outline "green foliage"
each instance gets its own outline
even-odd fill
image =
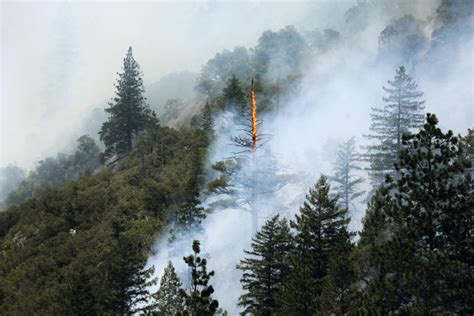
[[[183,309],[184,301],[180,291],[182,285],[180,280],[175,271],[174,267],[170,260],[167,266],[164,271],[164,274],[160,282],[160,288],[153,296],[155,303],[152,309],[152,315],[162,316],[175,315],[181,313]]]
[[[205,105],[198,120],[198,124],[199,128],[200,128],[207,132],[211,132],[213,130],[214,124],[213,114],[211,105],[208,100]]]
[[[59,153],[56,159],[49,157],[40,161],[34,171],[31,171],[27,178],[19,184],[15,190],[9,193],[5,201],[6,206],[18,205],[33,197],[36,197],[49,190],[63,187],[69,182],[77,179],[82,176],[90,175],[101,167],[100,154],[100,148],[95,144],[94,140],[87,135],[83,135],[77,140],[78,144],[74,153],[67,156]]]
[[[181,293],[185,301],[185,307],[183,313],[180,315],[198,316],[213,315],[217,312],[218,306],[218,301],[211,298],[214,291],[212,285],[209,285],[210,278],[214,275],[214,271],[207,271],[207,259],[199,257],[200,251],[200,242],[194,239],[192,247],[194,253],[188,256],[183,258],[185,262],[191,270],[191,285],[188,291],[181,289]]]
[[[352,254],[353,246],[350,240],[350,234],[343,232],[331,251],[329,257],[329,261],[327,269],[327,274],[323,279],[320,310],[331,315],[346,315],[352,312],[358,301],[358,291],[356,287],[357,276],[356,269],[355,260]]]
[[[472,221],[474,206],[473,185],[470,176],[466,171],[470,164],[457,137],[449,131],[445,134],[437,126],[438,120],[434,115],[428,114],[426,123],[418,134],[403,137],[403,148],[396,168],[400,175],[398,180],[388,179],[388,190],[385,194],[384,215],[387,219],[390,231],[387,239],[374,238],[371,247],[380,253],[379,276],[369,281],[367,292],[366,304],[374,311],[382,312],[411,313],[469,314],[473,311],[470,297],[472,292]],[[387,296],[391,300],[382,300]]]
[[[212,169],[219,173],[218,177],[208,182],[207,187],[207,194],[216,193],[231,193],[233,190],[233,186],[230,184],[231,176],[235,175],[241,167],[240,163],[235,159],[225,159],[227,160],[218,161],[212,165]]]
[[[200,130],[186,130],[178,131],[156,126],[142,137],[128,158],[120,161],[113,171],[104,171],[96,175],[85,176],[68,184],[63,188],[44,193],[0,214],[0,310],[6,314],[81,314],[128,314],[135,311],[150,296],[146,289],[150,283],[152,270],[145,268],[150,249],[163,226],[176,217],[177,210],[187,201],[189,189],[199,173],[198,164],[190,163],[204,157],[207,147],[207,137]],[[71,161],[82,161],[90,143],[82,139],[80,154],[70,156]],[[56,176],[55,168],[44,168],[40,172],[43,182]]]
[[[288,272],[287,256],[291,248],[291,236],[288,224],[286,219],[279,219],[278,214],[265,223],[252,240],[252,251],[244,251],[249,257],[241,260],[237,268],[243,271],[243,275],[241,281],[245,293],[239,297],[239,305],[245,308],[242,314],[261,315],[272,315],[280,308],[277,299],[282,283]]]
[[[300,33],[292,26],[288,26],[276,32],[268,30],[263,33],[259,39],[258,45],[248,50],[244,47],[235,47],[233,51],[225,50],[210,59],[202,69],[195,89],[205,95],[211,100],[216,102],[216,109],[222,109],[226,103],[226,97],[219,94],[228,86],[234,86],[233,91],[238,91],[235,87],[238,80],[241,88],[237,98],[242,100],[242,95],[247,95],[247,100],[243,99],[243,104],[238,104],[239,113],[243,111],[239,108],[249,102],[250,90],[250,83],[252,78],[256,78],[255,90],[258,95],[258,108],[261,112],[280,107],[280,95],[292,91],[302,74],[304,62],[309,53],[309,45]],[[330,42],[326,37],[338,37],[328,31],[323,39]]]
[[[207,187],[207,192],[208,194],[215,193],[230,193],[231,191],[229,188],[229,183],[230,179],[229,175],[225,174],[221,174],[219,177],[208,182]]]
[[[390,235],[390,225],[386,214],[387,210],[391,205],[390,197],[386,188],[381,186],[374,194],[369,202],[365,217],[363,220],[363,228],[360,234],[360,238],[357,249],[354,250],[358,268],[358,276],[365,284],[370,280],[374,286],[370,287],[368,290],[370,298],[370,304],[366,298],[365,304],[382,307],[387,299],[383,291],[373,291],[372,288],[376,288],[383,289],[384,283],[384,277],[386,273],[385,254],[381,247],[388,239]]]
[[[227,84],[223,91],[223,99],[226,107],[229,106],[233,107],[242,115],[246,115],[248,111],[246,102],[245,98],[245,94],[242,90],[241,84],[239,79],[235,75],[231,75],[233,76],[227,80]]]
[[[200,194],[200,189],[202,182],[200,179],[203,172],[203,161],[199,147],[194,144],[188,165],[191,166],[191,174],[187,181],[184,192],[183,201],[176,213],[176,223],[180,228],[181,230],[190,229],[199,229],[202,221],[206,216],[204,212],[204,208],[201,207],[199,198]]]
[[[116,85],[116,95],[109,104],[109,108],[105,110],[110,115],[107,121],[103,123],[102,127],[99,134],[106,147],[105,156],[110,157],[117,153],[118,156],[131,152],[134,139],[151,122],[157,121],[156,114],[149,109],[144,94],[143,82],[141,76],[140,67],[133,57],[131,46],[123,62],[123,73],[119,73],[119,78]]]
[[[324,279],[327,275],[330,253],[341,239],[341,235],[347,235],[346,227],[349,220],[345,217],[346,211],[337,206],[338,197],[329,197],[330,186],[325,176],[321,176],[314,188],[310,190],[303,205],[300,209],[300,214],[296,216],[296,220],[290,224],[296,231],[294,248],[289,257],[290,271],[288,276],[283,283],[283,288],[280,299],[282,304],[281,315],[315,315],[320,307],[320,299]]]
[[[396,72],[394,79],[387,82],[389,87],[382,87],[389,96],[382,98],[385,103],[384,109],[372,108],[370,131],[373,133],[366,136],[369,139],[374,139],[378,143],[366,146],[367,152],[365,158],[370,164],[370,170],[369,174],[374,190],[383,182],[386,175],[395,176],[395,172],[394,165],[397,161],[402,145],[402,135],[410,132],[421,127],[423,120],[423,116],[420,112],[424,109],[423,105],[424,101],[418,101],[424,93],[418,91],[417,83],[405,72],[405,68],[402,65]]]
[[[235,75],[236,78],[242,81],[249,81],[253,74],[253,70],[251,67],[251,58],[246,47],[235,47],[233,51],[225,50],[218,54],[213,58],[209,60],[203,68],[199,77],[196,89],[203,94],[211,98],[215,98],[224,88],[227,81],[231,76]]]
[[[0,307],[6,314],[68,314],[113,313],[122,314],[130,310],[135,303],[143,299],[146,295],[145,287],[151,270],[143,270],[147,258],[148,248],[159,225],[158,219],[146,215],[151,213],[138,199],[132,197],[139,192],[138,188],[123,183],[114,179],[108,171],[94,177],[86,177],[71,183],[64,189],[48,193],[6,211],[8,217],[16,217],[8,226],[0,242],[2,253],[0,257]]]

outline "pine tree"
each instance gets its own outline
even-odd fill
[[[196,144],[192,146],[193,154],[190,163],[190,175],[186,185],[186,189],[184,193],[184,201],[176,213],[176,221],[178,226],[185,229],[199,229],[201,222],[206,216],[204,209],[201,205],[199,198],[200,194],[200,177],[202,173],[202,161],[200,149]]]
[[[167,266],[164,271],[164,274],[160,282],[160,288],[153,296],[156,302],[153,307],[152,314],[162,316],[174,315],[178,314],[182,312],[184,303],[183,298],[180,291],[182,285],[180,280],[175,271],[174,267],[170,260]]]
[[[385,273],[383,273],[384,293],[378,293],[379,297],[384,295],[393,299],[388,311],[393,313],[438,314],[473,314],[471,295],[473,290],[472,263],[472,249],[473,245],[472,232],[472,219],[474,215],[474,204],[473,183],[469,173],[465,171],[470,165],[458,138],[450,130],[445,134],[437,126],[438,121],[435,115],[428,114],[426,123],[421,131],[415,135],[405,135],[403,141],[404,148],[401,152],[399,162],[395,167],[400,176],[397,180],[388,178],[389,206],[385,211],[390,227],[390,237],[379,247],[384,259]],[[373,293],[380,289],[381,282],[369,282],[369,290]]]
[[[358,300],[358,293],[356,284],[357,278],[355,260],[352,254],[353,248],[350,238],[351,236],[348,231],[342,230],[340,235],[329,256],[329,260],[326,277],[323,279],[320,311],[332,315],[346,315],[353,311],[353,308]]]
[[[120,155],[130,152],[132,149],[134,138],[149,125],[149,121],[157,121],[156,115],[148,108],[144,94],[144,88],[139,65],[133,57],[131,46],[123,62],[123,72],[118,74],[119,76],[116,86],[116,95],[109,104],[111,106],[105,110],[110,115],[107,121],[103,123],[99,134],[106,147],[105,156],[109,157],[115,154]]]
[[[283,280],[286,276],[288,271],[287,258],[288,253],[291,247],[291,237],[288,224],[286,219],[281,219],[276,215],[266,222],[252,240],[252,250],[244,252],[250,256],[240,261],[240,265],[236,267],[244,272],[241,281],[243,289],[246,292],[240,296],[239,305],[245,308],[242,314],[261,315],[273,315],[279,308],[277,298]]]
[[[405,68],[402,65],[396,72],[394,80],[388,80],[388,87],[382,87],[389,96],[382,98],[385,103],[383,109],[377,108],[372,108],[370,131],[373,133],[365,136],[369,139],[376,140],[377,143],[366,147],[367,151],[365,157],[370,164],[370,170],[369,174],[374,191],[383,181],[386,175],[394,176],[395,172],[394,165],[398,159],[402,144],[402,137],[404,133],[410,132],[421,127],[423,123],[423,116],[420,112],[424,109],[423,102],[420,99],[424,93],[418,91],[418,84],[405,72]]]
[[[213,120],[211,104],[210,104],[208,100],[205,105],[199,118],[199,124],[200,128],[207,132],[209,132],[213,129],[214,125],[214,120]]]
[[[149,287],[156,282],[152,277],[154,272],[154,267],[146,268],[146,261],[139,258],[134,257],[130,254],[132,245],[125,245],[120,245],[120,253],[115,254],[118,258],[112,258],[107,264],[106,268],[110,273],[111,284],[114,286],[106,298],[107,302],[110,306],[110,309],[115,311],[115,314],[122,315],[127,315],[136,312],[140,310],[140,306],[150,298]]]
[[[207,271],[207,259],[199,257],[200,249],[200,242],[194,239],[192,247],[194,253],[184,258],[184,260],[191,270],[191,288],[187,291],[181,288],[181,294],[184,298],[185,302],[184,312],[180,315],[200,316],[214,315],[218,308],[218,301],[213,299],[211,295],[214,291],[212,285],[209,285],[210,278],[214,275],[214,271]]]
[[[352,201],[353,201],[365,193],[365,192],[358,189],[358,185],[363,182],[363,178],[357,176],[352,173],[356,170],[360,170],[360,168],[357,164],[359,157],[355,147],[355,138],[351,137],[348,141],[341,145],[337,153],[337,159],[334,165],[334,176],[329,179],[336,183],[334,190],[337,194],[339,194],[341,206],[348,210],[350,209]]]
[[[242,90],[241,82],[235,75],[231,75],[233,76],[227,80],[227,86],[223,90],[223,97],[226,104],[235,107],[238,112],[243,115],[247,115],[247,108],[245,100],[245,94]]]
[[[348,221],[345,216],[347,211],[338,207],[337,203],[338,197],[330,197],[330,186],[325,176],[321,176],[314,188],[310,190],[303,205],[300,209],[300,214],[296,216],[296,220],[290,224],[296,230],[294,250],[289,254],[290,271],[288,276],[283,283],[282,295],[279,300],[282,305],[281,313],[289,315],[314,315],[320,309],[320,298],[323,280],[326,275],[329,262],[329,255],[341,234],[345,232]]]
[[[387,273],[386,258],[386,252],[382,247],[390,237],[390,223],[387,216],[388,210],[393,204],[388,190],[382,185],[374,194],[368,204],[366,214],[363,220],[363,227],[355,254],[358,268],[358,276],[363,283],[363,287],[365,288],[363,301],[359,306],[362,312],[366,312],[370,311],[381,314],[387,314],[392,306],[395,295],[390,296],[388,293],[394,294],[387,286],[385,279]]]

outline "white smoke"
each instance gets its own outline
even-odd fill
[[[264,147],[285,171],[294,176],[294,180],[269,196],[264,194],[257,196],[252,205],[267,206],[259,210],[261,217],[260,226],[266,217],[278,212],[290,218],[297,212],[310,186],[314,184],[321,173],[332,174],[333,150],[337,145],[355,135],[359,145],[366,143],[363,135],[368,133],[370,108],[382,106],[383,85],[394,77],[396,65],[378,60],[377,49],[377,36],[391,17],[386,16],[372,21],[362,33],[343,33],[343,42],[332,49],[312,59],[296,91],[285,97],[286,102],[277,113],[273,112],[262,117],[261,133],[272,135]],[[204,233],[199,234],[193,233],[179,243],[170,245],[163,237],[156,247],[157,255],[150,258],[149,264],[154,264],[159,276],[168,259],[173,262],[182,276],[188,273],[181,257],[190,253],[192,239],[201,239],[204,252],[209,256],[209,268],[217,272],[212,281],[216,291],[214,296],[219,300],[220,306],[233,315],[238,313],[239,309],[236,304],[241,293],[240,272],[235,267],[244,256],[243,249],[249,249],[251,232],[251,218],[248,212],[249,204],[242,203],[240,208],[223,208],[209,216],[203,223]],[[426,112],[437,113],[442,126],[464,134],[467,129],[473,126],[472,107],[473,40],[465,43],[454,59],[444,61],[449,71],[446,77],[436,77],[425,75],[426,65],[421,66],[410,73],[419,83],[420,90],[425,91]],[[233,154],[236,150],[230,143],[230,138],[235,135],[236,127],[232,113],[222,113],[216,121],[216,139],[209,156],[209,165]],[[359,230],[365,209],[361,202],[351,213],[352,219],[350,226],[351,230]],[[418,19],[423,12],[426,19],[433,11],[433,6],[421,1],[416,3]],[[231,197],[235,200],[246,201],[249,197],[245,190],[236,190]],[[246,173],[261,172],[258,162],[265,159],[265,155],[258,158],[256,170],[247,165],[241,172]],[[225,196],[204,198],[204,205]]]

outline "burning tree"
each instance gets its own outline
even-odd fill
[[[232,140],[234,145],[242,149],[242,150],[236,153],[236,155],[247,153],[251,150],[251,152],[255,158],[257,146],[260,139],[258,132],[258,126],[262,123],[257,118],[257,110],[255,90],[254,84],[254,80],[252,78],[251,89],[251,115],[245,121],[242,129],[243,133],[243,136],[233,137]],[[243,114],[244,118],[245,120],[245,114]]]
[[[252,233],[256,232],[259,226],[259,216],[262,216],[262,208],[268,208],[268,205],[258,205],[258,200],[262,195],[273,194],[287,183],[289,177],[281,172],[277,163],[268,150],[258,150],[263,147],[262,135],[259,131],[259,127],[261,123],[257,116],[257,107],[255,85],[252,79],[250,98],[251,107],[248,115],[243,114],[244,118],[242,121],[241,135],[237,136],[231,138],[233,146],[238,149],[231,158],[228,158],[213,165],[213,169],[219,172],[220,176],[209,183],[208,188],[210,192],[218,193],[231,194],[238,193],[238,198],[225,199],[211,204],[211,208],[215,208],[219,206],[228,207],[236,207],[250,212],[252,220]]]
[[[250,113],[242,129],[243,135],[238,137],[233,138],[233,145],[240,149],[236,154],[236,158],[247,163],[250,168],[245,168],[238,173],[236,180],[247,193],[244,199],[248,205],[252,220],[252,233],[257,232],[259,225],[259,206],[257,202],[259,196],[266,194],[273,194],[280,189],[283,185],[287,183],[287,177],[281,174],[281,170],[278,169],[278,165],[268,150],[257,153],[258,149],[263,147],[264,143],[259,128],[262,121],[257,118],[257,106],[254,80],[252,80],[250,98],[251,104]]]

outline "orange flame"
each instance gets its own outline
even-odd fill
[[[252,78],[251,100],[252,122],[252,137],[253,151],[257,150],[256,149],[257,135],[257,123],[256,104],[256,99],[255,97],[254,82]]]

